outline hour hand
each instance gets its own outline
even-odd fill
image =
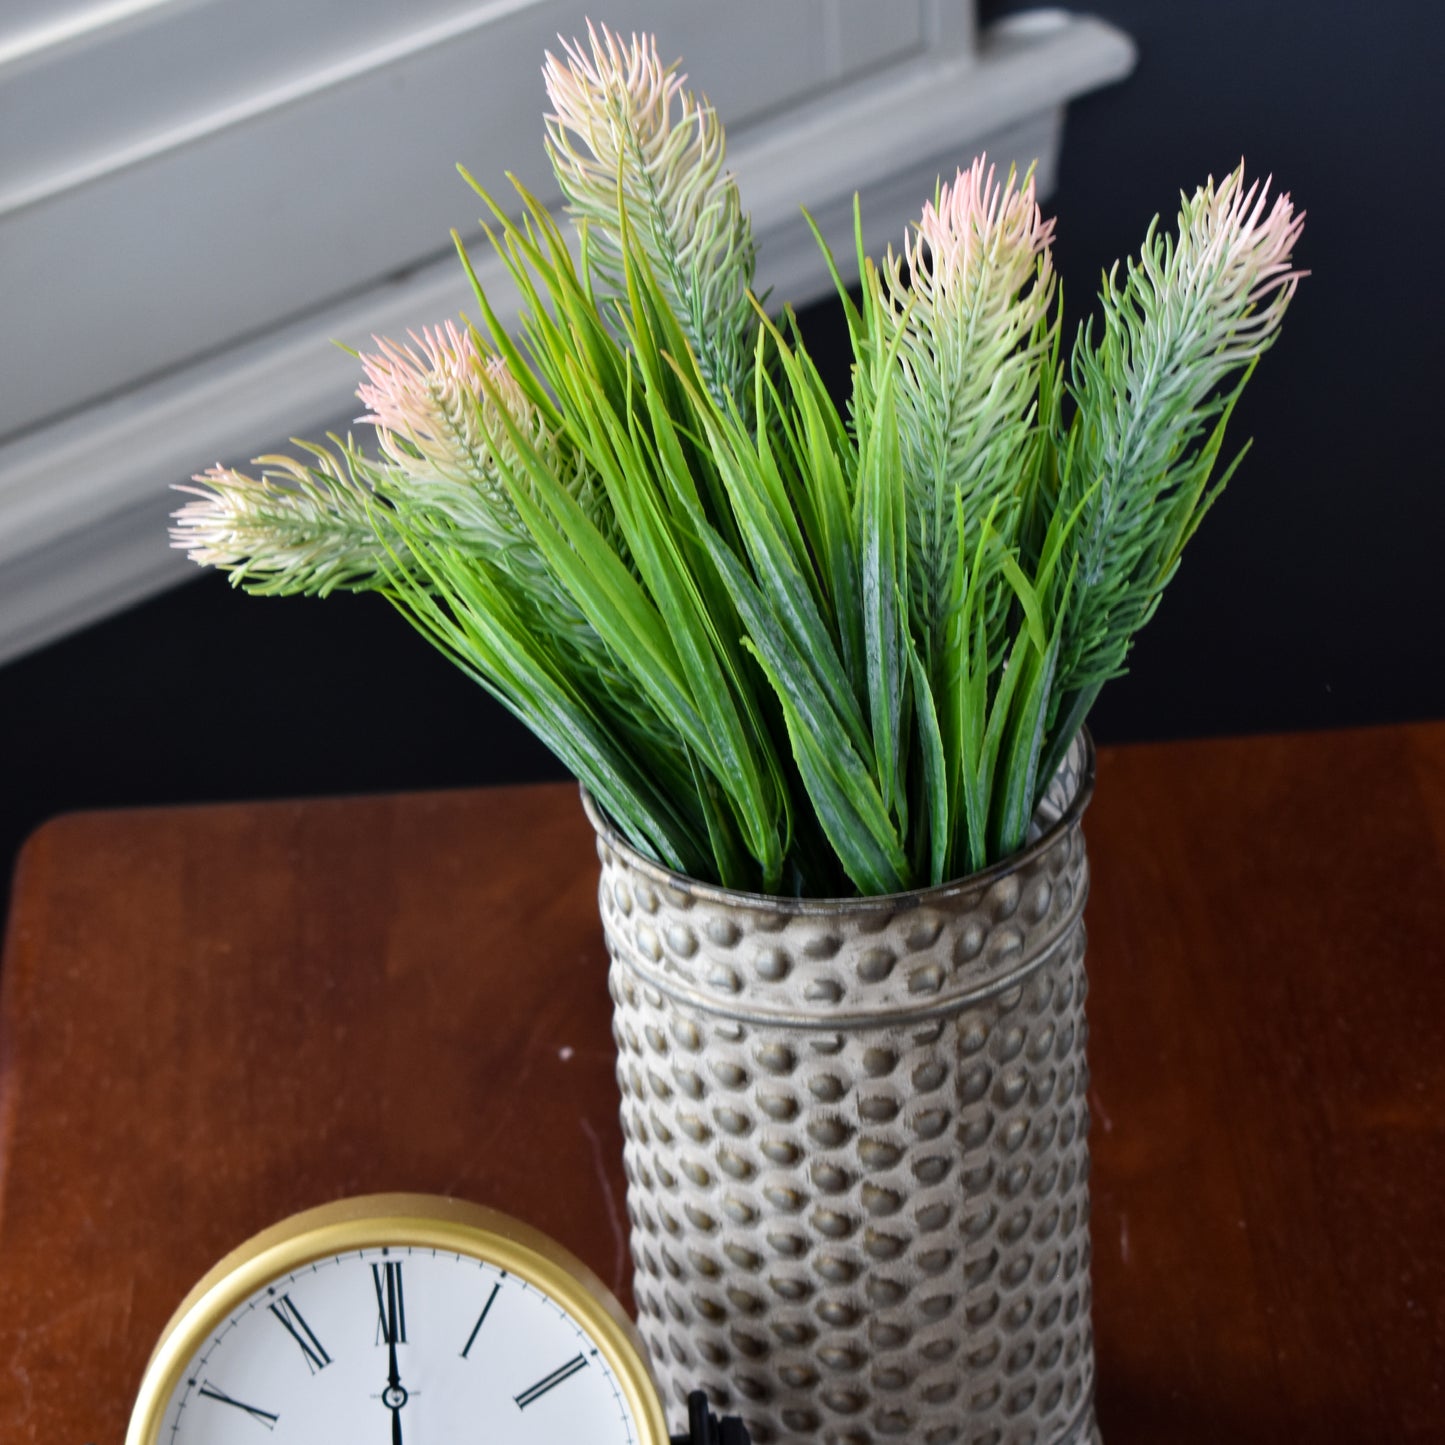
[[[400,1261],[388,1261],[383,1265],[373,1264],[372,1268],[377,1300],[380,1331],[388,1347],[388,1384],[382,1395],[383,1402],[392,1413],[392,1445],[403,1445],[400,1411],[408,1401],[408,1393],[401,1384],[397,1351],[398,1342],[405,1342],[405,1314]]]
[[[406,1342],[405,1312],[401,1267],[400,1261],[388,1261],[383,1264],[372,1264],[372,1270],[377,1302],[380,1338],[389,1346],[389,1382],[394,1386],[399,1385],[396,1344]]]

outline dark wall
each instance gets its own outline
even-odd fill
[[[1445,715],[1445,631],[1434,554],[1445,520],[1432,426],[1441,393],[1442,215],[1437,70],[1445,45],[1445,10],[1401,0],[1367,7],[1307,0],[1099,0],[1088,7],[1136,37],[1141,61],[1132,79],[1071,108],[1053,213],[1059,217],[1056,256],[1071,317],[1083,315],[1107,263],[1134,250],[1155,211],[1172,216],[1179,192],[1246,159],[1252,171],[1270,171],[1310,214],[1299,260],[1310,269],[1275,350],[1266,357],[1235,417],[1234,440],[1255,437],[1255,447],[1195,542],[1159,613],[1134,652],[1132,674],[1106,689],[1093,721],[1103,741],[1343,725]],[[433,654],[376,598],[246,599],[212,575],[0,671],[0,880],[16,842],[40,819],[71,807],[484,783],[561,775],[549,756],[488,698]],[[827,306],[807,313],[808,331],[825,347],[839,320]],[[1027,6],[984,3],[985,20]]]
[[[1178,192],[1245,159],[1252,173],[1271,174],[1309,214],[1298,262],[1309,269],[1274,350],[1264,358],[1234,418],[1232,440],[1255,442],[1232,485],[1193,543],[1160,610],[1133,653],[1131,674],[1107,688],[1093,721],[1100,736],[1125,738],[1321,727],[1445,715],[1445,623],[1436,557],[1445,511],[1434,430],[1445,374],[1439,344],[1445,301],[1439,257],[1445,214],[1438,178],[1445,153],[1440,115],[1439,57],[1445,54],[1445,9],[1416,0],[1362,6],[1333,0],[1099,0],[1084,7],[1133,35],[1141,52],[1135,74],[1124,84],[1082,100],[1069,110],[1055,210],[1058,258],[1072,315],[1092,301],[1101,268],[1135,248],[1152,214],[1174,215]],[[1027,7],[984,1],[985,18]]]

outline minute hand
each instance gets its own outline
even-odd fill
[[[392,1412],[392,1445],[404,1445],[401,1422],[401,1409],[408,1401],[408,1392],[401,1386],[396,1348],[395,1314],[391,1313],[392,1327],[388,1337],[389,1361],[388,1387],[383,1395],[383,1401]]]
[[[392,1445],[403,1445],[400,1411],[408,1401],[408,1393],[401,1384],[397,1354],[397,1343],[402,1333],[403,1306],[400,1293],[400,1263],[388,1262],[383,1269],[373,1266],[381,1326],[387,1342],[389,1359],[388,1386],[382,1396],[383,1402],[392,1413]]]

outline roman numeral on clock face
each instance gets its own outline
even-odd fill
[[[401,1261],[388,1261],[383,1264],[371,1264],[378,1308],[378,1344],[402,1344],[407,1343]]]
[[[278,1302],[270,1304],[268,1308],[289,1332],[301,1350],[311,1373],[315,1374],[331,1362],[331,1358],[288,1295],[284,1293]]]
[[[269,1430],[273,1430],[279,1419],[279,1415],[242,1402],[233,1398],[206,1380],[199,1387],[197,1393],[201,1396],[214,1400],[242,1411]]]
[[[525,1409],[548,1392],[586,1367],[587,1361],[583,1355],[579,1354],[571,1360],[514,1398],[519,1408]]]

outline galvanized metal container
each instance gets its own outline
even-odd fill
[[[881,898],[832,901],[772,899],[692,882],[638,856],[585,799],[599,839],[601,912],[608,941],[639,1324],[671,1415],[691,1388],[706,1387],[716,1408],[743,1415],[758,1445],[799,1438],[843,1445],[902,1440],[914,1445],[1080,1445],[1096,1440],[1090,1297],[1084,905],[1089,876],[1080,820],[1093,788],[1093,746],[1081,733],[1039,809],[1027,848],[1004,864],[938,889]]]

